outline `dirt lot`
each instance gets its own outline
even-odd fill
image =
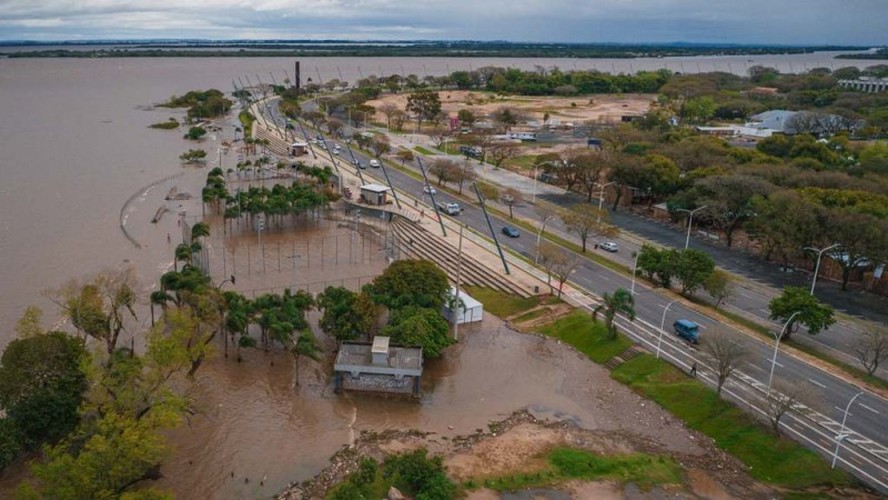
[[[589,121],[602,122],[618,122],[623,115],[637,116],[645,113],[657,96],[650,94],[627,94],[566,97],[499,96],[492,93],[467,91],[444,91],[439,93],[442,104],[442,110],[450,116],[454,116],[462,109],[470,109],[480,119],[485,119],[501,108],[507,107],[517,110],[523,118],[523,124],[519,124],[519,129],[527,126],[528,122],[543,123],[544,113],[548,113],[552,124],[578,124]],[[407,101],[407,94],[385,95],[380,99],[369,101],[365,103],[377,109],[384,103],[393,103],[400,109],[405,109]],[[385,122],[385,117],[378,111],[375,118],[379,122]]]

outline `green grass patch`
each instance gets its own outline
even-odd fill
[[[549,460],[561,476],[573,479],[584,479],[588,480],[609,479],[624,483],[633,482],[646,489],[658,484],[672,484],[682,482],[682,469],[672,458],[639,453],[610,456],[599,456],[584,450],[563,447],[554,449],[550,454]]]
[[[541,317],[550,312],[550,308],[546,307],[531,311],[518,317],[513,320],[514,322],[519,323],[529,321]]]
[[[429,156],[434,156],[437,154],[436,153],[428,149],[421,146],[414,146],[414,150],[420,153],[421,154]]]
[[[474,298],[483,303],[486,311],[501,318],[505,318],[537,306],[539,303],[539,297],[534,296],[526,298],[506,293],[488,288],[476,287],[466,287],[466,291]]]
[[[504,165],[513,166],[521,170],[528,170],[532,169],[537,155],[520,155],[506,160]]]
[[[619,333],[615,339],[608,339],[605,324],[592,320],[592,316],[580,310],[576,310],[554,322],[541,327],[539,331],[544,334],[561,340],[568,343],[597,363],[602,364],[631,346],[632,342]]]
[[[256,119],[252,114],[247,111],[241,111],[238,117],[241,124],[242,125],[243,135],[244,138],[252,137],[252,129],[253,123]]]
[[[160,122],[149,125],[149,128],[155,129],[170,130],[178,128],[181,124],[174,118],[168,118],[170,119],[164,122]]]
[[[639,453],[623,455],[605,456],[597,455],[588,451],[566,447],[559,447],[550,451],[548,455],[549,468],[543,471],[519,473],[497,477],[478,479],[471,479],[463,483],[463,488],[470,489],[484,487],[498,491],[509,491],[553,485],[576,479],[591,480],[613,480],[621,483],[634,482],[644,489],[660,484],[673,484],[682,482],[682,469],[672,458]]]
[[[644,354],[626,362],[612,372],[613,377],[653,400],[672,413],[686,422],[688,426],[714,439],[717,445],[737,457],[748,466],[750,475],[760,481],[791,488],[804,488],[822,485],[854,485],[854,480],[843,471],[830,469],[827,462],[817,454],[786,438],[776,436],[761,424],[735,406],[719,398],[715,392],[671,365],[650,355]]]

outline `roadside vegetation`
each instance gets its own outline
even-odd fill
[[[737,457],[749,467],[749,473],[755,478],[766,483],[800,490],[822,486],[856,486],[856,481],[843,471],[830,469],[828,464],[822,457],[787,438],[775,433],[734,405],[724,400],[713,390],[664,361],[647,354],[641,354],[623,363],[612,372],[612,377],[654,401],[687,423],[690,427],[711,437],[717,445]],[[621,334],[609,341],[605,324],[591,321],[587,314],[577,311],[542,327],[540,331],[568,343],[597,363],[603,363],[624,350],[633,343]]]
[[[546,459],[548,467],[542,471],[518,473],[507,476],[471,479],[464,482],[463,487],[469,490],[482,487],[498,491],[516,491],[524,489],[556,485],[573,480],[597,481],[608,480],[623,484],[631,482],[646,491],[657,485],[682,483],[683,477],[681,466],[672,458],[641,453],[605,456],[595,454],[586,450],[564,447],[557,447],[548,452]]]
[[[330,500],[346,500],[387,498],[392,487],[411,498],[430,500],[448,500],[457,497],[458,487],[447,477],[441,456],[429,456],[427,450],[423,448],[414,451],[389,456],[380,464],[372,458],[363,458],[359,464],[358,470],[349,475],[347,479],[331,491],[326,497]]]

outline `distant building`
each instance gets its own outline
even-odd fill
[[[854,80],[839,80],[838,84],[842,87],[856,90],[868,93],[875,93],[888,91],[888,78],[862,77]]]
[[[701,134],[710,135],[721,137],[733,137],[739,133],[736,127],[728,126],[698,126],[694,129]]]
[[[336,391],[348,390],[420,395],[420,381],[423,369],[422,347],[406,347],[390,345],[390,337],[375,336],[372,343],[347,341],[341,343],[334,365],[334,383]]]
[[[749,121],[745,126],[760,129],[766,129],[775,133],[794,134],[795,132],[791,125],[791,118],[795,116],[799,112],[784,110],[770,110],[750,117]]]

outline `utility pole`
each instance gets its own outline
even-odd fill
[[[460,295],[461,264],[462,258],[462,249],[464,224],[460,224],[459,239],[458,248],[456,281],[454,307],[451,312],[454,313],[454,319],[453,330],[454,340],[458,342],[458,328],[460,316],[459,313],[461,300]]]

